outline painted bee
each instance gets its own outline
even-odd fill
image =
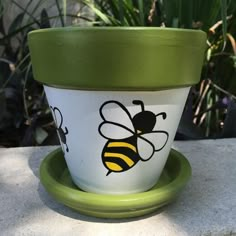
[[[112,172],[124,172],[135,166],[139,160],[144,161],[150,160],[155,152],[161,151],[167,143],[169,136],[168,132],[161,130],[152,130],[155,126],[158,117],[162,117],[163,121],[167,118],[167,114],[163,112],[156,114],[150,111],[145,111],[144,104],[141,100],[134,100],[133,104],[141,106],[141,112],[137,113],[133,118],[124,105],[117,101],[112,100],[104,103],[100,108],[99,112],[103,121],[99,126],[98,131],[102,137],[108,140],[103,149],[102,154],[102,160],[104,165],[108,170],[107,176]],[[116,108],[116,115],[110,116],[113,115],[109,111],[108,107]]]
[[[56,124],[56,128],[60,137],[61,142],[66,146],[66,152],[69,152],[69,149],[67,143],[66,136],[69,132],[66,126],[65,128],[65,132],[62,128],[63,122],[63,117],[61,111],[56,107],[53,108],[51,105],[50,107],[53,113],[54,119]],[[64,153],[65,153],[63,145],[61,145]],[[57,112],[59,115],[59,116],[56,114]],[[60,122],[57,121],[60,120]]]

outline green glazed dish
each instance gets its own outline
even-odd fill
[[[85,192],[79,189],[73,183],[66,165],[61,149],[57,149],[48,155],[43,161],[40,168],[40,175],[41,181],[45,188],[56,200],[73,209],[83,214],[96,217],[107,218],[127,218],[141,216],[155,211],[159,208],[173,201],[177,196],[183,187],[185,186],[191,175],[191,168],[189,163],[185,157],[180,153],[172,149],[169,155],[169,157],[158,183],[151,189],[145,192],[126,195],[108,195],[91,193]]]
[[[206,35],[203,31],[163,28],[145,27],[97,27],[79,28],[67,27],[69,28],[47,29],[33,31],[29,33],[29,43],[35,79],[44,84],[56,87],[63,88],[86,90],[109,90],[148,91],[158,90],[168,88],[186,87],[198,83],[200,76],[204,52],[206,45]]]

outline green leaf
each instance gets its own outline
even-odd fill
[[[138,0],[138,4],[139,12],[140,22],[143,27],[145,23],[144,16],[144,11],[143,0]]]
[[[221,0],[221,11],[222,23],[222,27],[224,42],[224,48],[226,44],[227,34],[227,0]]]
[[[110,20],[108,16],[98,9],[91,1],[87,0],[82,0],[83,3],[93,11],[95,15],[101,19],[104,23],[108,25],[112,25],[112,21]]]
[[[0,45],[5,43],[5,41],[6,41],[13,37],[17,34],[23,31],[31,28],[35,23],[36,22],[32,22],[28,23],[19,28],[18,28],[14,31],[8,34],[1,38],[0,39]],[[82,18],[89,21],[91,20],[85,17],[82,17],[74,15],[67,15],[73,18]],[[49,20],[54,19],[56,19],[60,17],[58,16],[52,16],[48,18]],[[39,24],[40,26],[40,23]]]
[[[43,9],[41,12],[41,17],[40,24],[41,22],[40,27],[43,28],[50,28],[51,27],[50,24],[49,17],[47,13],[46,9]]]
[[[123,0],[119,0],[119,9],[120,21],[123,26],[124,24],[124,13]]]
[[[236,1],[234,0],[229,0],[227,6],[227,11],[228,15],[234,14],[236,10]]]
[[[27,10],[30,6],[33,1],[34,0],[29,0],[25,8]]]
[[[232,56],[231,57],[233,61],[234,67],[236,70],[236,55]]]
[[[59,14],[60,22],[61,20],[61,24],[64,28],[65,24],[63,16],[63,13],[60,7],[60,5],[58,1],[59,0],[55,0],[56,6]]]
[[[16,17],[11,24],[8,31],[8,34],[10,34],[16,30],[21,27],[22,22],[25,15],[25,13],[23,12],[18,15]]]
[[[139,16],[139,12],[132,2],[131,4],[127,1],[125,1],[124,4],[124,6],[126,10],[124,13],[125,17],[125,22],[127,22],[126,25],[133,26],[141,26],[140,18]]]
[[[210,47],[207,51],[206,57],[207,61],[210,61],[212,53],[212,49]]]
[[[182,27],[190,29],[192,28],[193,20],[193,0],[182,0],[181,3],[182,1],[181,8],[182,8],[181,11],[182,12],[181,14],[180,25],[181,23],[180,27]]]
[[[19,3],[14,0],[12,0],[12,3],[16,5],[18,8],[22,10],[24,14],[29,16],[34,22],[36,24],[39,26],[40,26],[40,23],[37,19],[32,13],[28,12],[27,8],[22,7]]]
[[[178,15],[178,4],[176,0],[163,0],[163,7],[164,13],[163,13],[165,16],[165,25],[168,27],[173,27],[174,19],[176,19],[177,17],[177,22],[179,21],[178,19],[179,18]]]
[[[208,31],[210,27],[212,27],[219,19],[220,21],[220,9],[221,5],[220,4],[220,0],[194,0],[193,3],[193,20],[196,22],[201,22],[202,24],[202,30],[207,31]]]

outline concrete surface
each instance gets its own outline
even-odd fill
[[[121,235],[130,236],[170,236],[203,235],[207,236],[214,235],[218,236],[225,235],[236,235],[236,139],[226,139],[224,140],[213,140],[199,141],[177,142],[173,145],[179,150],[186,155],[190,162],[193,170],[193,177],[187,186],[176,201],[170,205],[153,214],[137,218],[125,220],[106,220],[83,216],[56,202],[51,198],[40,183],[39,176],[39,169],[40,163],[46,155],[56,147],[40,147],[0,149],[0,236],[23,235],[83,235],[88,236],[92,235],[105,236]]]

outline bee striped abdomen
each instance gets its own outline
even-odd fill
[[[129,142],[121,141],[109,141],[105,146],[102,157],[103,157],[103,162],[107,169],[109,170],[108,174],[112,172],[122,172],[127,170],[134,166],[138,161],[139,159],[137,154],[137,150],[135,146]]]

